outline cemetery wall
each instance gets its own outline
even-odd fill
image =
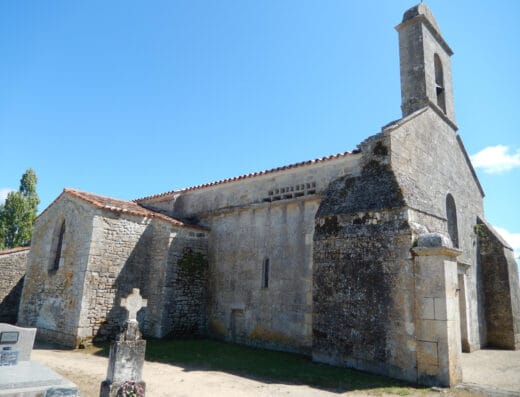
[[[26,264],[30,248],[28,247],[23,247],[0,251],[0,322],[15,324],[17,320],[19,306],[23,285]]]

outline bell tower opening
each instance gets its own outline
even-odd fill
[[[444,78],[443,74],[442,63],[438,54],[434,54],[435,81],[436,89],[437,100],[437,104],[442,110],[446,114],[445,92],[444,85]]]

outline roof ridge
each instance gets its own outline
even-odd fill
[[[67,194],[79,199],[90,204],[99,209],[136,216],[138,216],[166,221],[176,226],[180,226],[202,230],[207,230],[207,228],[201,226],[189,224],[169,216],[142,206],[134,201],[124,200],[71,188],[64,188],[62,193],[44,210],[40,216],[64,194]],[[139,208],[130,208],[133,206],[137,206]]]
[[[176,193],[192,191],[223,184],[269,174],[313,164],[320,163],[348,156],[348,155],[360,153],[360,151],[356,149],[356,150],[342,152],[335,154],[326,156],[282,166],[260,171],[253,172],[233,177],[221,179],[216,181],[210,182],[189,187],[165,192],[153,195],[143,197],[131,200],[137,204],[141,201],[163,197]]]

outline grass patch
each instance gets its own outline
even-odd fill
[[[419,393],[428,389],[412,386],[404,382],[389,378],[350,369],[315,363],[308,356],[260,349],[205,339],[190,339],[188,340],[147,340],[146,360],[177,365],[183,367],[188,371],[193,370],[209,370],[226,372],[261,380],[268,383],[301,384],[323,389],[344,391],[353,390],[370,391],[371,394],[391,394],[404,396]],[[108,356],[109,347],[107,343],[90,347],[82,351],[86,353]]]

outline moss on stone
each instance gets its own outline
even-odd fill
[[[373,150],[373,154],[381,156],[385,156],[388,155],[388,148],[380,141],[378,141]]]
[[[275,331],[262,327],[255,327],[251,333],[249,338],[264,341],[273,343],[286,344],[290,344],[293,340],[288,336],[280,332]]]
[[[208,324],[208,328],[210,333],[216,336],[225,337],[227,333],[227,330],[223,322],[217,319],[214,318],[210,320]]]
[[[190,248],[185,248],[183,252],[183,256],[179,259],[178,263],[178,267],[189,274],[198,274],[202,273],[207,269],[208,265],[208,261],[206,256],[199,252],[195,252]]]
[[[316,228],[319,233],[328,235],[330,234],[334,234],[338,233],[341,229],[336,216],[329,216],[331,217],[326,217],[323,219],[323,223],[321,225],[321,222],[316,225]]]

